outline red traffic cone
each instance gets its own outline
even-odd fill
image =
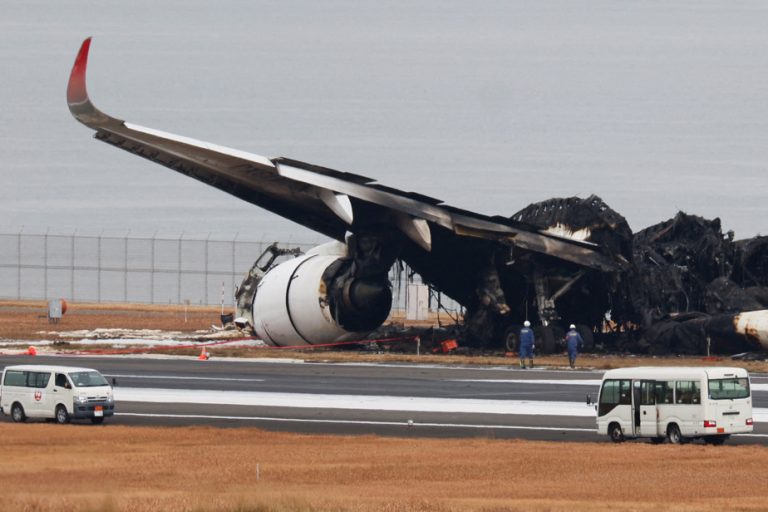
[[[201,352],[198,358],[200,360],[208,360],[210,356],[208,352],[204,349],[206,348],[202,348]]]
[[[30,345],[27,351],[27,355],[34,356],[38,355],[37,354],[37,351],[35,347]]]

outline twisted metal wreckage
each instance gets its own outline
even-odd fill
[[[336,240],[277,264],[282,251],[275,248],[256,263],[237,294],[239,314],[265,342],[277,346],[325,343],[359,339],[382,325],[390,313],[392,294],[387,272],[397,260],[404,261],[431,286],[465,307],[463,336],[469,345],[514,347],[519,326],[525,318],[538,324],[539,346],[544,352],[555,351],[561,322],[578,324],[589,346],[596,341],[607,348],[655,353],[727,353],[768,348],[768,242],[765,236],[736,242],[731,232],[724,236],[718,219],[711,221],[681,213],[673,219],[633,234],[624,218],[597,197],[556,199],[530,205],[511,217],[487,216],[445,205],[438,199],[377,184],[373,179],[284,158],[269,158],[140,126],[104,114],[92,104],[85,85],[90,38],[83,43],[72,70],[66,97],[73,117],[94,130],[97,139],[182,173],[314,230]]]

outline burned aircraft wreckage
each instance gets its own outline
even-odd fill
[[[283,251],[274,247],[256,263],[238,292],[238,309],[265,343],[280,346],[359,340],[383,324],[389,314],[393,298],[387,272],[399,260],[407,263],[425,282],[465,307],[463,336],[468,344],[515,348],[516,334],[524,318],[538,325],[539,347],[545,352],[555,350],[561,324],[577,323],[590,345],[595,339],[608,348],[659,353],[737,352],[768,347],[768,242],[762,237],[736,243],[730,233],[724,236],[718,220],[710,221],[683,214],[633,235],[625,219],[597,197],[556,199],[530,205],[511,217],[487,216],[445,205],[439,199],[378,185],[373,179],[284,158],[269,158],[133,124],[104,114],[93,105],[86,90],[86,71],[90,41],[85,40],[76,59],[67,90],[67,101],[73,117],[95,131],[95,138],[179,172],[291,220],[336,240],[276,264]]]

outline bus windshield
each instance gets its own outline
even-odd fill
[[[99,373],[95,371],[89,371],[85,372],[71,372],[69,375],[76,387],[86,387],[107,386],[109,385],[105,378]]]
[[[728,378],[724,379],[711,379],[708,381],[709,393],[709,398],[717,400],[724,399],[733,399],[748,398],[750,395],[749,382],[748,378]]]

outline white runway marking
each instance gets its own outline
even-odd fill
[[[266,379],[248,378],[236,378],[214,377],[183,376],[143,375],[104,374],[105,377],[144,379],[157,379],[180,380],[197,380],[220,381],[251,382],[264,382]]]
[[[595,409],[580,402],[509,400],[461,399],[439,398],[356,395],[339,395],[292,393],[170,389],[136,388],[119,387],[114,389],[115,401],[132,402],[208,404],[227,405],[282,407],[399,411],[500,414],[515,415],[541,415],[594,417]]]
[[[598,379],[591,380],[581,379],[565,379],[561,380],[541,379],[446,379],[447,381],[456,382],[475,382],[488,383],[511,384],[532,384],[555,385],[579,385],[599,387],[602,381]]]
[[[170,389],[144,388],[114,388],[115,400],[119,402],[174,403],[275,407],[420,412],[472,413],[481,414],[568,416],[573,417],[595,417],[595,408],[579,402],[521,400],[466,399],[358,395],[339,395],[292,393]],[[753,416],[754,422],[768,422],[768,408],[754,408]]]
[[[204,415],[182,414],[127,413],[116,412],[115,416],[149,417],[156,418],[201,419],[238,420],[303,423],[351,424],[358,425],[399,426],[406,426],[410,428],[421,427],[438,427],[461,428],[486,429],[526,430],[551,431],[595,432],[595,429],[566,427],[562,428],[552,427],[503,425],[469,424],[439,423],[430,423],[414,422],[411,427],[406,421],[378,421],[356,420],[330,420],[312,419],[245,416]]]

